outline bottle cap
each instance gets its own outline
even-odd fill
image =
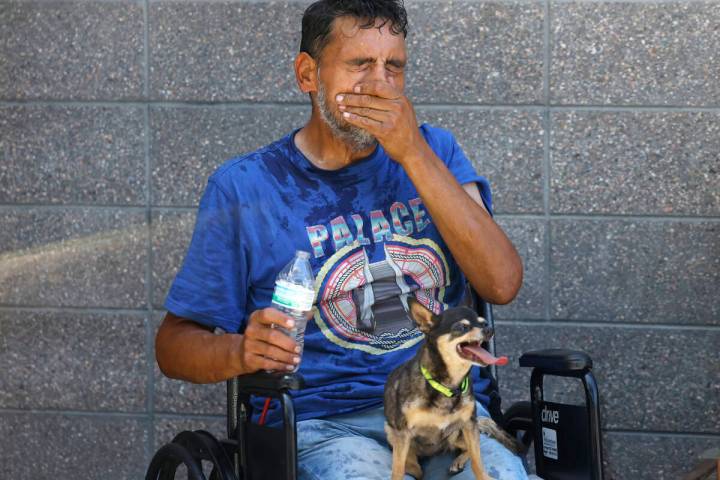
[[[300,258],[307,259],[311,256],[310,255],[309,252],[301,250],[296,250],[296,256]]]

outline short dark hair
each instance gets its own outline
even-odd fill
[[[382,20],[380,27],[390,22],[391,32],[396,35],[401,33],[407,38],[407,14],[402,0],[319,0],[310,5],[305,11],[302,20],[302,35],[300,47],[300,52],[305,52],[316,59],[329,41],[333,21],[338,17],[347,16],[354,17],[363,21],[359,28],[373,28],[378,20]]]

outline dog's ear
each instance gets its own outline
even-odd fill
[[[417,324],[420,330],[424,333],[426,333],[430,331],[436,323],[437,317],[432,311],[428,309],[413,297],[409,295],[408,300],[408,305],[411,317]]]
[[[462,299],[458,304],[458,306],[465,306],[470,308],[475,309],[475,303],[472,292],[472,288],[469,282],[466,283]]]

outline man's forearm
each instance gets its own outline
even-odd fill
[[[383,147],[387,154],[403,166],[419,193],[434,222],[458,263],[477,292],[485,299],[493,303],[508,303],[514,298],[522,282],[522,263],[513,245],[488,214],[461,187],[441,160],[436,156],[419,131],[414,108],[403,92],[404,84],[401,78],[398,83],[374,80],[360,82],[355,85],[352,92],[343,92],[336,97],[339,109],[343,111],[343,117],[347,122],[372,134]]]
[[[438,230],[461,268],[472,285],[481,297],[492,303],[501,304],[509,303],[516,295],[522,283],[523,270],[520,258],[514,246],[488,213],[467,194],[444,164],[426,143],[417,155],[403,159],[402,164],[419,193]]]
[[[235,334],[216,335],[195,323],[181,318],[168,313],[158,332],[155,342],[156,359],[161,370],[167,377],[198,383],[213,383],[222,381],[243,373],[243,369],[240,363],[240,343],[243,335]]]

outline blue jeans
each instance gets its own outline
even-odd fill
[[[392,452],[386,439],[383,408],[381,406],[369,410],[319,419],[304,420],[297,423],[299,480],[389,480],[392,467]],[[481,453],[485,469],[492,478],[498,480],[524,480],[528,478],[521,459],[494,440],[483,434],[480,443]],[[463,472],[450,477],[447,472],[455,456],[448,453],[421,460],[424,478],[430,480],[473,480],[474,476],[468,462]],[[477,402],[477,416],[489,416],[488,411]],[[413,480],[407,474],[404,480]]]

